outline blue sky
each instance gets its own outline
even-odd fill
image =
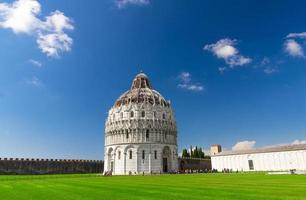
[[[222,1],[144,0],[98,1],[56,0],[50,1],[20,0],[18,1],[0,1],[0,157],[70,158],[85,159],[103,159],[104,124],[108,111],[120,94],[128,89],[134,76],[142,70],[149,76],[154,88],[171,101],[177,120],[179,149],[197,144],[207,149],[211,144],[218,143],[230,150],[238,141],[241,148],[248,148],[279,144],[304,142],[306,135],[306,26],[305,1]]]

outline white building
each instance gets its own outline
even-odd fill
[[[266,148],[262,148],[250,150],[240,151],[229,151],[221,152],[221,148],[217,148],[217,145],[212,146],[211,151],[212,149],[211,156],[212,168],[221,171],[225,169],[236,171],[277,171],[300,170],[306,170],[306,144],[299,144],[295,145],[288,145],[278,146]],[[217,149],[220,149],[220,151],[216,152]]]
[[[177,142],[177,134],[175,117],[168,101],[156,91],[152,89],[149,79],[145,74],[141,73],[134,78],[131,88],[120,96],[110,110],[105,125],[105,150],[104,159],[105,163],[104,170],[109,171],[116,175],[123,174],[160,173],[173,171],[177,171],[178,167]]]

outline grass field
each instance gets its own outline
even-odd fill
[[[249,199],[263,200],[274,199],[306,199],[306,175],[276,175],[254,174],[205,174],[187,175],[170,175],[148,176],[120,176],[106,177],[94,175],[56,175],[34,176],[0,176],[0,200],[57,200],[100,199],[112,200],[121,199],[129,199],[133,200],[142,199],[165,199],[169,200],[173,199],[178,200],[184,199],[188,200],[195,199]]]

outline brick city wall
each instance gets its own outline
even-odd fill
[[[0,158],[0,174],[62,174],[85,173],[103,173],[104,162],[100,160],[80,160],[58,159],[28,159],[20,158],[22,159],[14,158]]]

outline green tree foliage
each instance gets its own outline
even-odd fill
[[[205,158],[205,155],[203,151],[202,152],[202,148],[200,148],[199,151],[199,158]]]
[[[182,153],[182,157],[190,157],[190,155],[188,151],[186,150],[188,149],[183,149]]]
[[[192,157],[194,157],[193,151],[193,147],[191,146],[190,146],[190,157],[194,158]]]
[[[187,149],[183,149],[182,153],[182,157],[189,158],[187,157],[196,158],[201,158],[210,159],[210,156],[206,156],[201,147],[199,148],[196,146],[194,149],[191,145],[189,151]]]
[[[196,146],[193,152],[195,152],[193,154],[194,158],[199,158],[199,150],[197,146]]]

